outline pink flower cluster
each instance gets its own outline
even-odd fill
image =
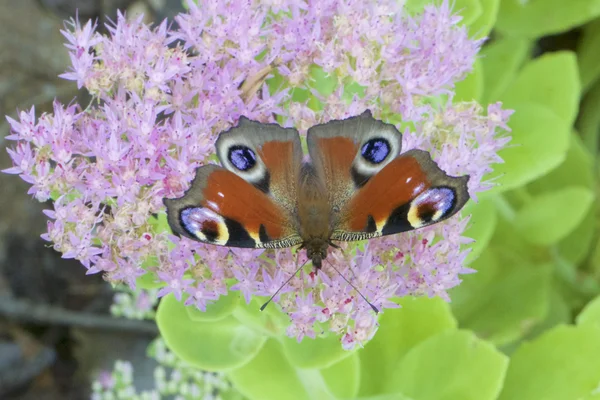
[[[73,67],[61,77],[72,80],[95,96],[90,106],[54,104],[54,113],[35,118],[34,109],[21,112],[18,120],[9,119],[15,146],[9,151],[15,165],[3,172],[18,174],[32,186],[29,192],[41,201],[54,200],[45,237],[64,257],[80,260],[89,273],[103,273],[107,280],[135,286],[137,277],[152,271],[163,283],[159,296],[170,293],[201,309],[230,290],[239,290],[245,299],[273,294],[303,260],[304,255],[288,250],[274,251],[229,249],[201,244],[166,233],[152,215],[164,213],[163,197],[177,198],[188,188],[196,167],[209,161],[217,134],[237,123],[241,115],[264,122],[276,122],[304,130],[315,124],[358,114],[368,108],[381,120],[401,115],[404,134],[404,149],[419,148],[430,151],[442,168],[452,175],[470,174],[470,195],[490,187],[482,179],[509,138],[501,135],[510,114],[495,103],[485,111],[476,103],[452,103],[453,85],[470,71],[482,41],[471,40],[445,0],[440,6],[428,6],[422,15],[409,17],[398,1],[315,0],[247,1],[202,0],[188,3],[189,11],[176,17],[178,28],[170,30],[166,21],[154,28],[121,15],[103,36],[90,21],[83,26],[73,20],[64,32]],[[460,282],[459,274],[466,273],[463,232],[469,220],[456,217],[438,226],[335,249],[328,258],[377,308],[396,307],[393,297],[408,295],[446,296],[446,291]],[[339,335],[346,349],[370,339],[377,329],[377,319],[368,306],[338,274],[325,264],[321,274],[301,273],[274,299],[292,319],[287,333],[299,339],[327,330]],[[326,74],[334,89],[326,90],[315,79],[316,73]],[[445,103],[429,101],[435,96],[450,99]],[[233,278],[237,282],[229,288],[226,282]]]

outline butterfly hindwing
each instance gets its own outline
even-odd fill
[[[427,152],[420,150],[411,150],[395,158],[358,190],[341,211],[339,221],[332,236],[333,240],[358,240],[412,230],[445,220],[461,209],[469,198],[467,187],[468,176],[452,177],[440,169]]]
[[[226,246],[251,248],[258,247],[288,247],[300,242],[286,216],[285,210],[262,191],[226,169],[215,165],[206,165],[197,169],[196,176],[190,188],[183,197],[176,199],[165,199],[169,224],[175,233],[206,243]]]

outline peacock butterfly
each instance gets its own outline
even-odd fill
[[[307,139],[310,161],[304,162],[299,133],[295,129],[257,122],[241,117],[237,126],[220,134],[216,142],[216,150],[222,166],[210,164],[199,167],[190,188],[181,198],[164,200],[167,210],[169,224],[174,233],[209,244],[245,248],[282,248],[297,245],[305,249],[315,268],[320,270],[329,246],[336,246],[332,241],[357,241],[412,230],[442,221],[452,216],[462,208],[469,198],[467,187],[469,176],[451,177],[441,170],[426,151],[411,150],[401,154],[401,134],[393,125],[374,119],[368,109],[362,115],[313,126],[308,130]]]

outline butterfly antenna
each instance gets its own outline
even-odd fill
[[[260,311],[263,311],[266,307],[274,298],[296,275],[304,266],[308,261],[308,260],[300,266],[277,290],[268,300],[268,301],[263,304],[260,308]]]
[[[379,309],[368,300],[351,282],[330,262],[326,259],[327,263],[356,291],[371,308],[377,315],[379,313]]]

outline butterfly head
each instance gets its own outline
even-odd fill
[[[328,241],[318,237],[316,238],[311,238],[307,240],[303,243],[301,247],[305,248],[307,253],[307,257],[311,260],[315,269],[320,269],[322,265],[322,261],[326,258],[327,254],[327,250],[330,244]]]

